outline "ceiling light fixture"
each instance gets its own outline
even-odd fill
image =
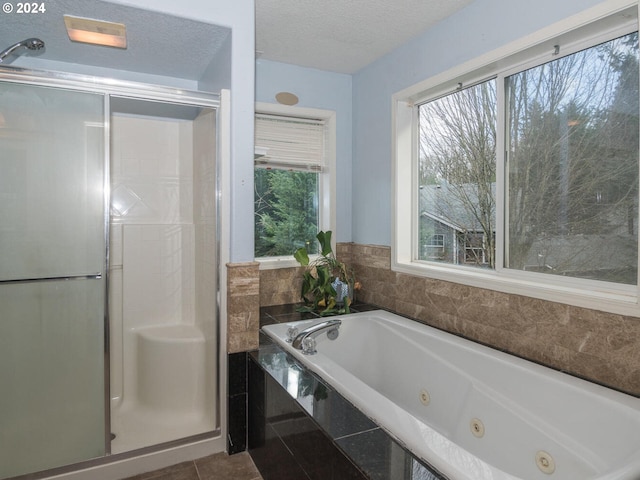
[[[123,49],[127,49],[126,28],[124,24],[91,19],[66,15],[64,15],[64,20],[69,38],[73,41],[98,45],[114,47]]]

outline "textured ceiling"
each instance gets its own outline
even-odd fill
[[[256,49],[260,58],[341,73],[353,73],[407,41],[423,32],[431,26],[469,4],[473,0],[256,0]]]
[[[197,81],[221,47],[229,33],[228,29],[195,21],[97,0],[54,0],[45,2],[46,12],[34,14],[0,13],[0,50],[29,37],[39,37],[47,44],[44,51],[29,53],[25,56],[12,58],[11,65],[37,68],[37,58],[49,60],[180,78]],[[66,33],[63,18],[65,14],[126,24],[128,43],[127,50],[71,42]]]
[[[38,62],[46,60],[101,67],[198,81],[229,35],[227,28],[99,0],[52,0],[45,3],[46,13],[30,14],[0,13],[0,50],[29,37],[39,37],[46,42],[46,50],[6,59],[14,66],[38,69]],[[353,73],[424,31],[434,24],[469,4],[473,0],[256,0],[256,48],[260,58],[341,73]],[[68,40],[63,20],[64,14],[122,23],[127,26],[128,46],[126,50],[75,43]]]

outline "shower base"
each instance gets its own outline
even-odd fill
[[[132,331],[134,368],[124,373],[136,376],[130,378],[123,398],[112,399],[111,433],[116,435],[111,443],[112,453],[120,453],[208,432],[215,430],[213,395],[207,375],[207,343],[200,329],[192,325],[175,324],[150,326]]]
[[[199,434],[213,431],[215,427],[213,416],[200,413],[183,412],[168,414],[164,412],[134,406],[134,408],[124,409],[113,414],[112,419],[112,432],[115,436],[111,443],[112,454],[121,453]]]

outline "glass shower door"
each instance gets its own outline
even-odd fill
[[[0,479],[65,465],[105,455],[105,278],[105,227],[104,178],[105,173],[104,102],[102,95],[61,89],[2,82],[0,88]]]

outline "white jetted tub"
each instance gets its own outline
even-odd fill
[[[413,453],[452,480],[548,480],[640,480],[640,399],[585,381],[435,329],[385,311],[373,311],[333,317],[341,320],[338,337],[332,341],[324,332],[316,336],[317,353],[307,356],[286,341],[288,327],[296,327],[299,331],[328,319],[319,319],[264,326],[263,331],[365,413]]]

